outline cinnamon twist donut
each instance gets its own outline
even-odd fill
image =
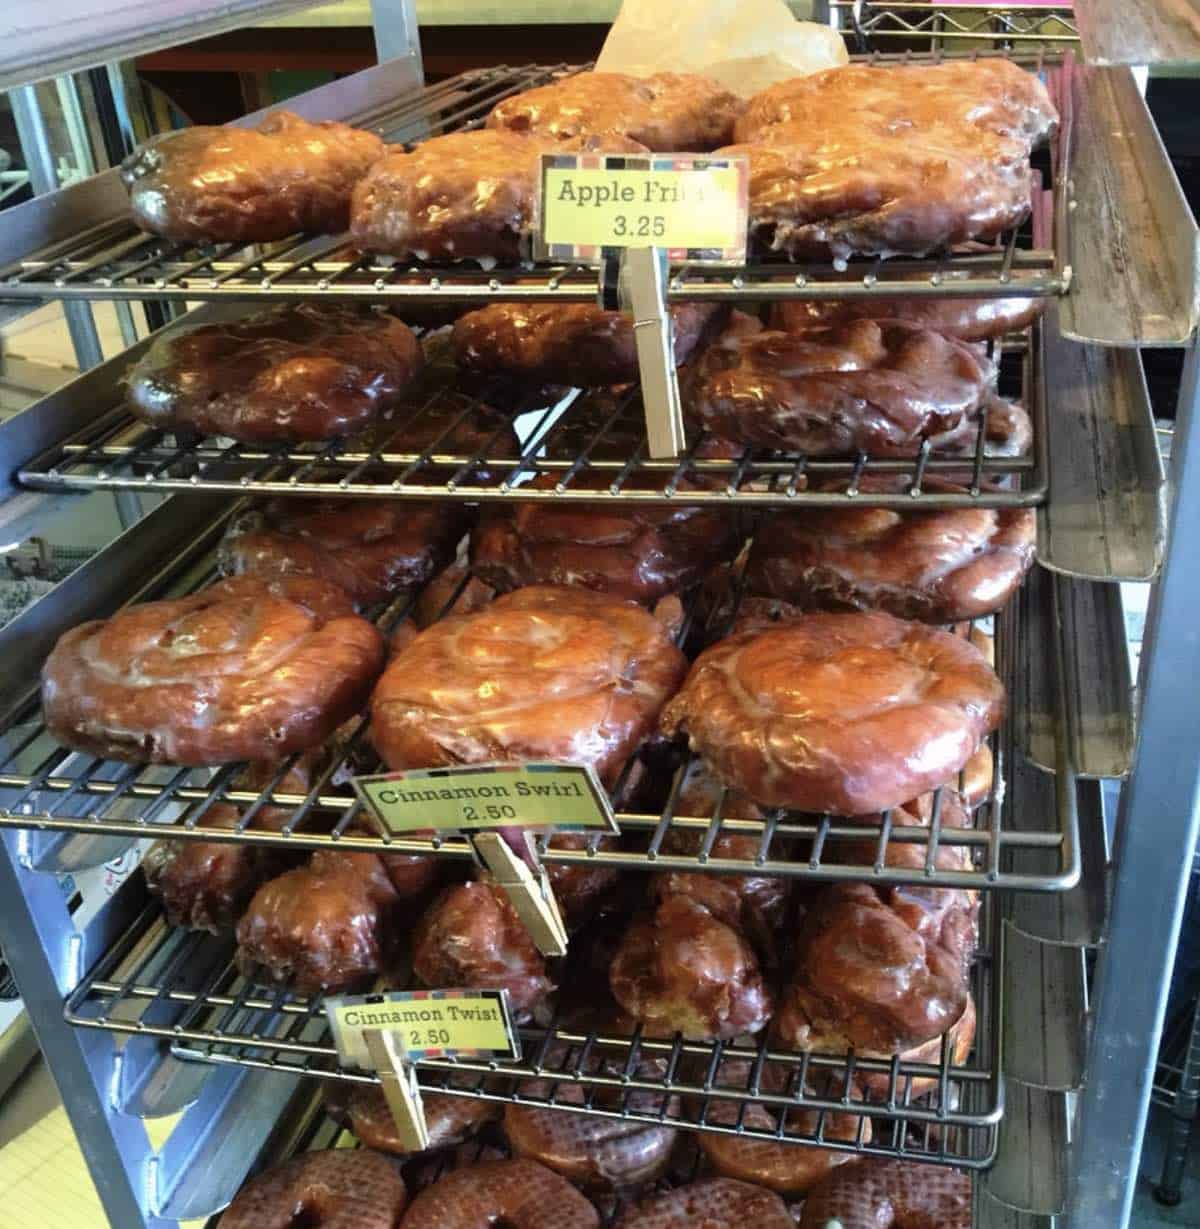
[[[591,1203],[563,1178],[531,1160],[523,1158],[506,1161],[490,1161],[452,1171],[416,1196],[404,1220],[404,1229],[488,1229],[489,1225],[509,1229],[600,1229],[600,1218]]]
[[[1035,298],[981,299],[932,297],[890,298],[881,303],[874,299],[834,301],[784,301],[773,304],[770,315],[772,326],[787,332],[800,332],[810,328],[821,328],[855,319],[876,318],[898,319],[968,342],[984,341],[1026,328],[1043,311],[1043,301]]]
[[[500,1118],[501,1108],[497,1103],[470,1096],[454,1096],[424,1090],[422,1096],[425,1118],[430,1137],[429,1150],[453,1147],[472,1137],[488,1123]],[[411,1150],[401,1142],[394,1116],[381,1089],[374,1085],[355,1087],[344,1109],[349,1128],[365,1147],[403,1157],[411,1155]],[[459,1078],[459,1082],[468,1087],[474,1086],[475,1077]]]
[[[763,805],[848,815],[866,814],[899,805],[953,778],[1003,716],[1004,688],[977,648],[946,631],[873,613],[807,615],[769,630],[739,632],[703,652],[694,664],[682,689],[664,708],[659,726],[667,736],[687,733],[692,748],[702,754],[720,780]]]
[[[646,1199],[622,1214],[616,1223],[615,1229],[676,1229],[680,1226],[693,1226],[714,1229],[794,1229],[794,1222],[779,1195],[760,1187],[728,1178],[715,1178],[699,1181]]]
[[[120,175],[129,193],[134,222],[142,229],[170,239],[200,242],[260,242],[282,239],[298,231],[335,234],[347,229],[352,187],[384,153],[384,144],[376,134],[331,121],[311,123],[286,110],[267,116],[256,128],[196,126],[158,136],[124,159]]]
[[[971,1229],[971,1179],[960,1171],[910,1162],[865,1158],[835,1170],[808,1195],[800,1222],[800,1229],[828,1229],[830,1222],[838,1222],[845,1229]]]
[[[651,729],[662,705],[682,677],[687,663],[658,621],[632,603],[585,590],[533,585],[501,597],[474,614],[448,617],[423,632],[393,659],[376,689],[371,704],[371,739],[385,762],[393,769],[494,761],[553,759],[592,765],[601,781],[610,782]]]
[[[303,303],[272,307],[237,320],[169,330],[158,338],[125,376],[129,409],[136,417],[159,429],[187,428],[205,435],[225,435],[244,442],[326,441],[359,431],[393,412],[422,368],[422,350],[409,327],[388,313],[351,306]]]
[[[315,1229],[397,1229],[407,1200],[406,1186],[393,1165],[380,1154],[364,1149],[338,1149],[307,1153],[252,1179],[243,1187],[220,1219],[220,1229],[291,1229],[300,1224]]]
[[[61,636],[42,669],[42,704],[48,730],[60,742],[103,758],[143,762],[207,765],[243,760],[277,760],[320,744],[363,705],[384,660],[380,631],[355,613],[349,597],[338,587],[316,578],[246,576],[225,580],[191,595],[127,607],[110,618],[82,624]]]

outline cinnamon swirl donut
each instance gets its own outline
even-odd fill
[[[622,1214],[616,1223],[615,1229],[677,1229],[681,1226],[700,1226],[709,1229],[794,1229],[794,1223],[785,1205],[777,1194],[754,1185],[728,1178],[714,1178],[700,1181],[648,1198]]]
[[[585,590],[533,585],[501,597],[474,614],[449,617],[427,629],[393,659],[377,687],[371,705],[371,739],[386,763],[394,769],[504,760],[555,759],[591,765],[607,784],[652,728],[661,706],[681,680],[686,663],[659,622],[634,604]]]
[[[120,175],[128,190],[134,221],[141,229],[171,239],[198,242],[260,242],[281,239],[297,231],[337,234],[347,228],[352,187],[384,153],[384,144],[376,134],[331,121],[312,124],[290,111],[279,111],[265,118],[256,128],[196,126],[158,136],[124,159]]]
[[[771,310],[772,327],[788,332],[800,332],[812,328],[822,328],[860,318],[899,319],[963,341],[974,342],[992,339],[1025,328],[1042,313],[1044,301],[1036,298],[981,299],[933,297],[889,298],[881,302],[873,298],[837,301],[785,301],[774,304]]]
[[[344,721],[360,709],[383,662],[383,640],[375,626],[355,614],[350,599],[339,587],[315,578],[245,576],[225,580],[189,596],[130,606],[108,619],[85,623],[62,635],[43,668],[42,699],[47,729],[59,742],[104,758],[144,762],[207,765],[243,760],[276,760],[320,744]]]
[[[680,692],[664,708],[659,726],[668,737],[685,733],[722,782],[747,794],[758,804],[845,815],[867,814],[897,806],[954,777],[1002,718],[1005,689],[978,649],[947,631],[872,613],[806,615],[768,630],[736,633],[700,654]]]
[[[392,315],[367,308],[329,304],[304,303],[272,307],[236,320],[168,330],[156,339],[125,377],[130,412],[151,426],[166,430],[186,428],[205,435],[224,435],[243,442],[293,442],[330,440],[357,432],[393,412],[422,367],[422,351],[410,328]]]
[[[379,1154],[365,1149],[335,1149],[307,1153],[248,1181],[219,1220],[220,1229],[291,1229],[300,1224],[319,1229],[397,1229],[407,1200],[406,1186],[392,1163]]]
[[[810,1192],[800,1220],[800,1229],[827,1229],[832,1221],[847,1229],[971,1229],[972,1183],[966,1174],[946,1168],[904,1161],[864,1158],[835,1170]]]

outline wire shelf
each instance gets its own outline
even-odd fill
[[[516,1102],[717,1133],[976,1168],[986,1167],[993,1158],[1003,1102],[999,1047],[999,931],[985,897],[979,952],[970,975],[978,1022],[972,1057],[956,1064],[949,1039],[943,1039],[937,1062],[922,1063],[839,1054],[804,1054],[774,1049],[766,1036],[727,1043],[648,1037],[639,1029],[624,1036],[570,1024],[570,1011],[556,1009],[544,1023],[519,1027],[523,1057],[514,1063],[487,1059],[431,1059],[418,1062],[420,1082],[426,1090],[501,1102]],[[303,997],[242,977],[229,950],[230,939],[168,927],[153,907],[144,912],[67,999],[64,1018],[77,1027],[165,1039],[175,1057],[316,1076],[329,1081],[377,1083],[375,1074],[339,1067],[320,996]],[[748,1124],[740,1113],[729,1122],[718,1106],[762,1105],[781,1112],[774,1130]],[[861,1122],[855,1139],[837,1140],[826,1133],[830,1114],[852,1114]],[[818,1119],[810,1131],[788,1121],[787,1110],[814,1110]],[[569,957],[561,984],[571,985]]]
[[[127,218],[102,221],[70,239],[44,247],[0,269],[0,299],[164,300],[185,301],[317,298],[420,304],[509,300],[597,302],[602,288],[595,267],[527,263],[484,270],[474,266],[408,263],[362,253],[348,246],[346,237],[293,236],[275,243],[197,245],[166,240],[137,231]],[[918,260],[861,259],[845,265],[766,262],[739,267],[679,266],[667,287],[668,302],[844,299],[889,296],[1047,297],[1067,293],[1071,274],[1063,252],[1068,212],[1061,208],[1052,240],[1049,230],[1027,225],[1003,234],[994,245]],[[501,99],[582,67],[562,65],[476,69],[410,94],[370,115],[355,117],[358,125],[376,130],[390,142],[411,143],[482,124],[491,108]],[[1053,53],[1043,49],[1031,57],[1002,52],[1038,71],[1056,72]],[[942,59],[939,51],[928,55],[870,56],[880,62]],[[1050,165],[1062,167],[1056,143]]]
[[[929,827],[894,826],[890,811],[871,823],[777,809],[756,820],[726,818],[724,793],[711,815],[691,816],[678,813],[683,787],[698,761],[690,752],[652,748],[631,758],[611,791],[623,847],[599,848],[598,838],[582,849],[547,848],[547,836],[538,841],[547,864],[607,866],[623,870],[770,874],[795,879],[915,883],[931,886],[1059,891],[1072,887],[1079,874],[1077,819],[1070,807],[1042,816],[1016,815],[1002,788],[1007,765],[1020,753],[1014,744],[1014,722],[1008,719],[990,741],[995,768],[990,795],[976,810],[972,829],[942,826],[937,791]],[[366,819],[347,777],[378,770],[379,760],[367,739],[365,717],[339,747],[305,796],[283,792],[279,786],[295,757],[258,793],[236,786],[237,764],[214,770],[105,761],[61,747],[45,731],[36,690],[15,706],[0,729],[0,828],[212,841],[305,849],[337,848],[435,855],[460,861],[473,859],[473,849],[460,835],[429,838],[364,835],[356,827]],[[236,505],[130,601],[189,592],[214,579],[211,548]],[[690,647],[718,638],[732,624],[741,595],[736,585],[723,603],[698,590],[687,598],[677,639]],[[1013,601],[996,621],[997,669],[1015,695],[1015,659],[1017,604]],[[651,811],[635,811],[622,803],[634,769],[640,764],[650,782],[662,782],[663,803]],[[754,858],[710,854],[721,833],[751,834],[758,842]],[[245,809],[235,828],[208,827],[204,819],[218,802],[232,802]],[[395,601],[376,618],[385,634],[406,617],[416,599],[410,595]],[[921,868],[888,865],[888,851],[900,844],[914,844],[925,853]],[[949,846],[971,851],[971,868],[951,870],[937,866],[939,851]],[[255,821],[266,805],[291,808],[291,816],[280,831],[269,830]],[[667,836],[678,831],[704,834],[698,853],[680,853]],[[1034,872],[1021,863],[1021,851],[1042,850]],[[863,865],[865,843],[874,844],[874,865]],[[1056,724],[1058,744],[1065,758],[1065,738]],[[1027,634],[1047,635],[1050,629],[1035,628]]]
[[[966,50],[974,43],[993,48],[1023,49],[1036,46],[1075,45],[1080,41],[1072,4],[1037,6],[1009,5],[949,6],[924,0],[830,0],[829,9],[835,25],[855,34],[861,48],[909,40],[938,43],[957,50]]]

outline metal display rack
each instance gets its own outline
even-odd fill
[[[1041,568],[996,623],[997,651],[1014,710],[993,742],[997,787],[970,829],[910,828],[777,812],[755,822],[676,813],[689,759],[669,762],[661,808],[618,812],[630,849],[540,850],[546,862],[898,883],[983,889],[984,941],[971,977],[980,1019],[972,1056],[958,1064],[945,1042],[937,1063],[771,1052],[769,1042],[716,1044],[594,1033],[562,1013],[524,1029],[520,1064],[422,1062],[422,1084],[454,1095],[561,1105],[586,1112],[961,1166],[975,1172],[975,1229],[1124,1229],[1141,1131],[1114,1140],[1114,1126],[1143,1116],[1149,1081],[1128,1079],[1129,1066],[1152,1054],[1179,917],[1147,910],[1143,891],[1166,854],[1193,847],[1200,754],[1181,719],[1200,649],[1180,634],[1194,606],[1178,534],[1164,546],[1162,475],[1136,352],[1111,362],[1105,345],[1169,344],[1193,333],[1200,243],[1136,90],[1059,56],[1072,31],[1061,10],[832,2],[828,14],[881,63],[912,59],[914,42],[935,53],[1008,54],[1047,75],[1064,120],[1029,225],[989,248],[932,260],[672,269],[662,301],[887,298],[893,296],[1041,297],[1051,301],[1043,325],[1001,345],[1002,375],[1028,402],[1036,441],[1030,460],[988,456],[982,436],[968,457],[823,461],[756,450],[714,459],[698,440],[680,460],[649,460],[637,389],[605,402],[584,393],[568,408],[522,404],[541,418],[518,452],[491,439],[478,453],[390,451],[387,439],[310,449],[256,449],[179,439],[134,422],[119,403],[118,378],[136,350],[94,370],[0,427],[0,491],[12,504],[92,489],[174,495],[0,632],[7,671],[0,695],[0,937],[113,1225],[164,1229],[220,1211],[253,1167],[332,1134],[328,1122],[314,1128],[313,1087],[373,1079],[335,1066],[320,1003],[243,978],[224,938],[173,931],[131,882],[84,932],[74,930],[52,872],[101,860],[145,837],[471,856],[465,842],[368,838],[350,830],[358,808],[337,770],[363,764],[364,740],[353,737],[305,796],[236,790],[233,766],[216,771],[107,763],[54,746],[37,715],[37,669],[64,628],[144,596],[193,590],[212,576],[212,548],[233,508],[213,495],[389,495],[395,498],[641,500],[727,505],[752,532],[758,509],[805,504],[1038,506]],[[0,300],[60,299],[74,312],[99,299],[202,303],[196,322],[251,300],[358,299],[416,304],[522,299],[595,303],[603,281],[594,269],[524,265],[483,271],[386,263],[304,236],[252,249],[171,245],[133,232],[112,170],[0,219]],[[341,118],[409,142],[480,122],[495,102],[567,68],[484,69],[424,88],[411,2],[378,15],[379,66],[288,102],[308,118]],[[1128,692],[1105,660],[1120,611],[1115,580],[1152,575],[1167,558],[1143,653],[1144,714],[1134,749]],[[1112,913],[1103,889],[1109,861],[1097,789],[1084,776],[1129,770],[1112,869]],[[1179,525],[1200,493],[1187,488],[1189,413],[1198,394],[1196,351],[1191,351],[1174,457]],[[752,861],[708,855],[720,831],[751,831],[760,841]],[[459,421],[479,424],[487,399],[439,388],[410,413],[459,397]],[[826,1137],[827,1116],[848,1111],[873,1127],[847,1142]],[[204,815],[220,800],[247,807],[240,828],[207,829]],[[898,496],[860,491],[863,475],[902,472],[909,488]],[[707,620],[733,617],[737,589],[718,615],[690,604],[680,636],[698,636]],[[924,849],[922,869],[888,867],[888,847],[903,840]],[[257,829],[254,817],[268,801],[294,809],[282,833]],[[672,828],[706,833],[694,856],[662,852]],[[930,494],[924,478],[953,469],[966,479],[966,495]],[[974,867],[954,874],[935,865],[943,845],[971,848]],[[166,1144],[152,1146],[144,1119],[181,1112]],[[873,841],[873,865],[848,865],[838,846]],[[778,1109],[774,1132],[745,1121],[754,1102]],[[800,1133],[787,1110],[814,1111],[816,1128]],[[399,602],[375,615],[386,629],[407,613]],[[1094,997],[1083,957],[1098,947]],[[1166,270],[1153,259],[1170,246],[1182,256]],[[558,477],[551,488],[524,485],[538,471]],[[839,478],[841,490],[815,492],[813,479]],[[1111,251],[1125,256],[1122,279],[1111,279]],[[611,479],[598,491],[581,480],[587,471]],[[853,1075],[875,1075],[868,1097]]]

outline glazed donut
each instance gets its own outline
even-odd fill
[[[970,1179],[965,1173],[937,1166],[877,1158],[863,1158],[832,1172],[808,1195],[798,1229],[827,1229],[831,1222],[839,1223],[843,1229],[972,1229],[972,1192]]]
[[[302,303],[268,308],[237,320],[172,329],[159,336],[125,377],[129,410],[148,425],[165,430],[187,428],[204,435],[224,435],[243,442],[323,441],[349,435],[392,413],[421,370],[423,353],[410,328],[390,314],[352,306]]]
[[[566,1180],[533,1160],[522,1158],[505,1161],[490,1161],[452,1171],[416,1196],[404,1220],[404,1229],[488,1229],[489,1225],[509,1229],[600,1229],[600,1219],[593,1205]]]
[[[460,367],[478,376],[502,375],[533,383],[586,387],[629,383],[638,379],[639,371],[632,317],[621,311],[609,311],[587,304],[522,303],[494,303],[460,317],[453,327],[453,343]],[[714,304],[686,304],[670,309],[675,364],[685,363],[720,306]]]
[[[747,592],[780,599],[804,610],[879,609],[899,617],[940,624],[979,617],[999,610],[1017,589],[1032,563],[1037,530],[1032,509],[964,507],[915,512],[857,505],[773,514],[763,519],[756,532],[746,574]],[[934,478],[925,478],[923,491],[965,493],[966,488]],[[894,486],[889,477],[865,475],[859,489],[868,493]]]
[[[788,332],[800,332],[810,328],[820,328],[854,319],[883,317],[902,320],[968,342],[985,341],[1027,327],[1043,311],[1043,301],[1035,298],[983,299],[933,297],[889,298],[882,303],[873,298],[837,301],[784,301],[773,304],[770,315],[772,327]]]
[[[584,71],[505,99],[496,105],[487,119],[487,128],[534,134],[557,141],[594,134],[617,133],[656,151],[709,151],[732,140],[735,122],[744,109],[742,100],[710,78],[699,75],[663,72],[640,78],[621,73]]]
[[[941,1062],[943,1040],[949,1043],[949,1059],[951,1067],[961,1067],[966,1063],[974,1043],[977,1023],[977,1013],[973,997],[968,995],[966,1006],[962,1015],[946,1034],[899,1054],[902,1062],[928,1064],[937,1067]],[[890,1073],[865,1071],[860,1068],[855,1073],[856,1082],[866,1096],[885,1101],[892,1093],[892,1079]],[[939,1087],[939,1077],[902,1076],[898,1082],[897,1096],[906,1102],[933,1092]]]
[[[412,969],[423,984],[432,989],[467,986],[488,989],[508,989],[514,1015],[525,1018],[552,989],[542,957],[502,890],[484,882],[472,882],[448,887],[419,920],[412,937]]]
[[[668,1035],[678,1032],[690,1040],[730,1039],[742,1034],[758,1032],[771,1017],[772,993],[765,983],[755,953],[742,933],[715,917],[706,907],[686,895],[671,895],[660,901],[654,912],[636,919],[626,933],[611,964],[609,980],[613,996],[627,1014],[643,1023],[652,1035]]]
[[[764,806],[783,806],[812,812],[858,815],[887,810],[932,789],[959,772],[1003,715],[1005,689],[978,649],[947,631],[873,612],[807,615],[765,631],[742,631],[700,654],[681,689],[662,711],[659,728],[669,737],[684,733],[721,781]]]
[[[256,128],[196,126],[158,136],[129,155],[120,166],[121,177],[129,193],[134,222],[143,230],[172,239],[199,242],[259,242],[282,239],[298,231],[336,234],[347,229],[352,186],[384,152],[384,144],[376,134],[331,121],[312,124],[290,111],[279,111],[265,118]]]
[[[609,495],[605,504],[525,503],[485,508],[471,541],[471,570],[495,590],[506,591],[533,584],[579,586],[653,606],[660,598],[695,586],[715,562],[735,556],[743,539],[736,519],[727,509],[715,510],[695,505],[656,506],[615,502]],[[596,471],[578,476],[572,488],[606,490],[612,477]],[[626,484],[626,489],[644,489],[661,484],[661,479],[634,476]],[[535,479],[530,487],[553,488],[560,478],[550,472]]]
[[[317,1229],[397,1229],[408,1198],[405,1184],[393,1164],[379,1154],[365,1149],[334,1149],[307,1153],[248,1181],[219,1220],[220,1229],[292,1229],[300,1224]]]
[[[794,1222],[779,1195],[758,1186],[724,1177],[703,1180],[648,1198],[623,1213],[613,1229],[675,1229],[682,1226],[695,1226],[699,1229],[795,1229]]]
[[[495,591],[471,574],[465,561],[457,561],[447,567],[423,588],[413,608],[413,620],[417,630],[423,630],[445,616],[470,614],[487,605],[495,596]]]
[[[454,558],[455,550],[469,523],[465,508],[449,502],[426,503],[390,500],[320,501],[277,499],[250,510],[232,522],[219,551],[219,566],[224,575],[314,575],[342,586],[360,608],[384,602],[399,592],[418,587]]]
[[[873,866],[877,862],[878,841],[873,834],[859,841],[831,840],[825,861],[844,865]],[[914,827],[928,828],[933,820],[934,796],[931,792],[890,810],[889,817],[893,830]],[[939,825],[943,829],[962,829],[972,827],[972,814],[958,790],[944,785],[937,804]],[[927,844],[889,839],[882,864],[890,868],[923,871],[926,863]],[[970,846],[944,843],[939,841],[935,862],[937,869],[944,871],[969,872],[973,866]],[[872,823],[882,823],[882,815],[854,817]]]
[[[607,785],[652,728],[662,704],[681,680],[687,664],[659,622],[634,604],[586,590],[534,585],[500,597],[476,613],[446,618],[426,630],[393,659],[376,688],[371,704],[371,740],[385,762],[394,769],[509,760],[560,760],[591,765]]]
[[[82,624],[61,636],[42,669],[42,702],[47,729],[61,743],[105,759],[207,766],[241,760],[277,760],[320,744],[346,719],[360,710],[383,663],[383,640],[377,628],[354,613],[351,601],[339,587],[312,577],[245,577],[228,579],[188,596],[130,606],[108,619]]]
[[[977,347],[903,321],[862,319],[798,333],[761,329],[757,321],[735,313],[732,325],[701,355],[685,408],[692,418],[718,436],[738,443],[799,452],[815,457],[865,452],[875,457],[914,456],[926,439],[938,450],[975,437],[977,423],[996,375],[992,364]]]
[[[576,929],[594,915],[606,896],[619,881],[619,872],[615,867],[603,865],[547,863],[544,869],[565,924],[571,930]],[[594,837],[591,833],[555,833],[548,842],[549,849],[584,850],[595,840],[597,850],[610,850],[618,847],[618,838],[611,836]]]
[[[456,1096],[423,1090],[422,1099],[426,1123],[430,1137],[429,1151],[454,1146],[472,1137],[488,1123],[500,1117],[501,1109],[498,1103],[470,1096]],[[411,1151],[400,1141],[395,1120],[382,1090],[374,1085],[355,1086],[346,1106],[347,1126],[365,1147],[403,1157],[411,1155]],[[475,1076],[459,1081],[469,1088],[475,1084]]]

